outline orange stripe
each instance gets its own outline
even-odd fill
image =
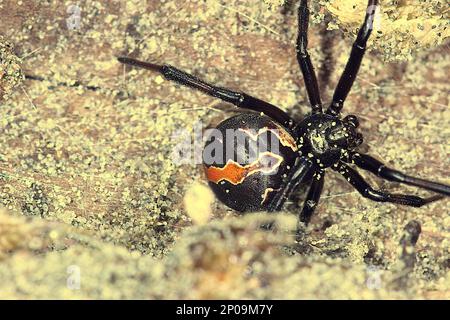
[[[280,166],[283,160],[284,159],[280,156],[270,152],[261,153],[258,159],[250,164],[243,166],[236,162],[232,160],[228,160],[225,166],[221,168],[212,166],[210,167],[205,167],[207,178],[210,181],[217,184],[223,180],[227,181],[235,185],[242,183],[247,177],[257,172],[270,173]],[[269,167],[260,162],[264,157],[268,157],[276,160],[275,164],[270,163],[273,165]]]

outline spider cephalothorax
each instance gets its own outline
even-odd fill
[[[307,36],[309,13],[308,0],[301,0],[298,13],[299,20],[297,46],[297,59],[301,69],[311,107],[311,113],[298,123],[281,109],[269,103],[242,92],[234,91],[207,83],[194,76],[169,65],[161,65],[140,61],[126,57],[120,57],[119,62],[156,71],[164,75],[168,79],[201,91],[248,111],[230,118],[219,124],[216,129],[221,138],[210,137],[205,146],[204,155],[204,165],[207,178],[211,187],[219,199],[229,207],[242,212],[262,210],[273,211],[281,210],[286,201],[301,184],[310,186],[300,216],[301,220],[307,223],[319,201],[323,186],[326,168],[330,168],[343,176],[361,195],[374,201],[394,203],[418,207],[450,195],[450,186],[410,176],[388,167],[376,159],[355,150],[363,141],[363,137],[357,130],[359,123],[356,115],[348,115],[342,119],[340,114],[357,74],[366,50],[366,45],[373,28],[374,17],[378,4],[378,0],[369,0],[365,19],[355,41],[347,64],[335,90],[331,104],[324,111],[319,92],[319,88],[314,70],[307,48]],[[364,179],[350,164],[377,175],[386,180],[398,182],[434,191],[438,194],[427,198],[403,194],[396,194],[374,189]],[[251,156],[253,149],[242,142],[236,142],[225,134],[230,129],[245,135],[250,140],[256,140],[260,135],[268,133],[272,142],[264,144],[265,149],[255,156]],[[213,156],[206,156],[213,146],[217,147]]]
[[[348,116],[342,120],[337,117],[321,113],[317,113],[307,117],[298,124],[295,129],[295,134],[299,137],[299,145],[302,153],[316,161],[317,165],[321,168],[326,168],[338,163],[340,160],[348,158],[348,152],[353,150],[363,142],[362,135],[356,131],[358,124],[356,116]]]

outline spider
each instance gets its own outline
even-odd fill
[[[410,176],[387,166],[373,157],[355,150],[363,141],[363,136],[358,131],[359,121],[355,115],[348,115],[342,118],[340,113],[356,77],[366,50],[366,45],[372,31],[378,0],[369,0],[365,18],[354,43],[347,63],[335,90],[331,103],[324,112],[317,79],[307,48],[308,41],[309,9],[307,0],[301,0],[298,11],[298,36],[296,46],[297,58],[303,77],[312,112],[299,122],[294,121],[287,113],[272,104],[242,92],[238,92],[210,84],[196,77],[169,65],[162,65],[141,61],[128,57],[117,57],[121,63],[158,72],[167,79],[200,91],[234,105],[246,111],[224,121],[216,127],[221,133],[231,129],[247,132],[252,129],[259,133],[267,132],[274,136],[279,147],[276,152],[270,148],[253,162],[245,161],[238,162],[224,153],[226,161],[208,163],[204,159],[204,167],[209,184],[219,200],[229,207],[240,212],[257,211],[281,211],[285,202],[300,185],[305,184],[309,187],[299,219],[306,224],[310,221],[322,193],[326,168],[330,168],[343,176],[362,196],[377,202],[387,202],[416,207],[420,207],[450,195],[450,186]],[[435,195],[425,198],[413,195],[392,193],[374,189],[349,163],[384,179],[418,187],[435,192]],[[233,151],[233,156],[241,155],[241,159],[248,159],[249,148],[245,147]],[[204,151],[214,142],[225,145],[230,141],[211,138],[207,141]],[[271,165],[263,165],[268,161]]]

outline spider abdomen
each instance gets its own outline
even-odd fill
[[[282,190],[283,181],[298,156],[298,147],[295,140],[287,130],[266,116],[252,113],[236,115],[220,123],[210,134],[204,148],[203,159],[206,175],[210,186],[219,200],[232,209],[242,212],[267,210],[270,203],[276,193]]]

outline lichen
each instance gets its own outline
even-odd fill
[[[9,99],[12,93],[14,88],[21,84],[24,79],[24,75],[20,66],[22,60],[14,54],[12,44],[1,36],[0,37],[0,101]]]
[[[337,298],[341,299],[408,298],[417,288],[409,286],[408,291],[394,290],[388,284],[400,274],[369,269],[362,263],[353,263],[342,259],[328,258],[317,252],[306,256],[289,253],[288,247],[296,247],[292,232],[296,229],[296,219],[291,215],[250,214],[244,217],[219,220],[204,225],[187,228],[175,246],[174,250],[161,260],[130,251],[123,247],[98,241],[90,235],[84,235],[59,223],[45,229],[42,222],[9,217],[2,213],[0,217],[0,251],[9,256],[0,266],[0,275],[3,280],[0,298],[12,298],[119,299],[142,298],[153,299],[239,299],[246,298],[260,299]],[[273,223],[273,232],[261,230],[260,225]],[[31,236],[41,240],[40,244],[31,246]],[[51,246],[60,248],[64,245],[64,250],[51,251]],[[30,248],[41,251],[41,255],[34,255]]]
[[[0,203],[11,212],[4,220],[8,231],[2,243],[1,290],[5,298],[178,298],[206,297],[267,298],[344,298],[445,297],[449,290],[448,199],[420,208],[412,208],[373,202],[363,198],[343,180],[328,170],[323,194],[310,225],[295,237],[291,231],[260,231],[257,223],[263,216],[240,216],[216,201],[213,205],[204,195],[204,178],[200,165],[172,163],[173,150],[185,130],[190,134],[200,119],[204,128],[213,126],[236,111],[233,107],[197,92],[177,86],[148,71],[128,68],[117,63],[116,55],[131,55],[144,60],[169,63],[222,86],[241,90],[277,105],[299,119],[310,109],[295,55],[297,24],[295,11],[273,1],[269,11],[266,1],[159,1],[144,2],[136,0],[118,5],[107,2],[80,2],[82,17],[79,29],[69,30],[64,17],[54,12],[66,12],[66,3],[25,2],[4,10],[18,14],[5,16],[0,31],[15,47],[16,55],[22,57],[21,68],[29,77],[9,100],[2,101],[0,121]],[[447,183],[449,123],[448,72],[450,65],[445,46],[430,40],[418,52],[410,40],[401,43],[402,54],[394,53],[394,39],[402,30],[394,29],[370,43],[358,77],[344,107],[344,113],[358,115],[365,140],[362,149],[400,170],[422,177]],[[358,14],[352,10],[335,12],[331,20],[340,30],[324,31],[326,15],[336,3],[315,2],[309,34],[310,55],[319,74],[330,70],[329,82],[321,79],[323,99],[327,104],[347,60],[356,29],[363,17],[364,5],[357,3]],[[416,248],[418,260],[408,288],[373,290],[374,285],[367,286],[367,278],[386,284],[398,257],[397,250],[403,227],[411,218],[419,220],[423,231]],[[427,194],[416,189],[386,182],[362,172],[374,187],[401,193]],[[79,266],[83,276],[80,290],[68,289],[67,284],[69,266]],[[297,218],[305,194],[299,193],[300,200],[288,204],[285,212]],[[439,16],[439,6],[426,2],[424,16]],[[385,63],[381,59],[402,58],[413,56],[408,63]],[[392,11],[387,26],[401,18]],[[215,296],[208,284],[209,280],[220,288]],[[332,59],[325,57],[325,47],[332,47]],[[189,248],[189,244],[199,247],[200,256]],[[346,27],[343,23],[346,12],[350,18]],[[243,281],[236,290],[236,279]],[[383,45],[393,50],[379,50]],[[162,277],[169,270],[171,277]]]
[[[194,224],[205,224],[212,216],[212,205],[215,200],[213,192],[206,186],[199,183],[194,183],[186,192],[184,196],[184,208]]]
[[[412,0],[401,1],[385,0],[379,0],[379,11],[374,20],[374,35],[368,44],[371,50],[377,49],[386,61],[397,61],[413,59],[415,53],[441,45],[450,37],[448,3],[443,0],[430,1]],[[336,18],[327,24],[329,29],[340,29],[354,37],[363,20],[368,0],[322,0],[318,2]]]

